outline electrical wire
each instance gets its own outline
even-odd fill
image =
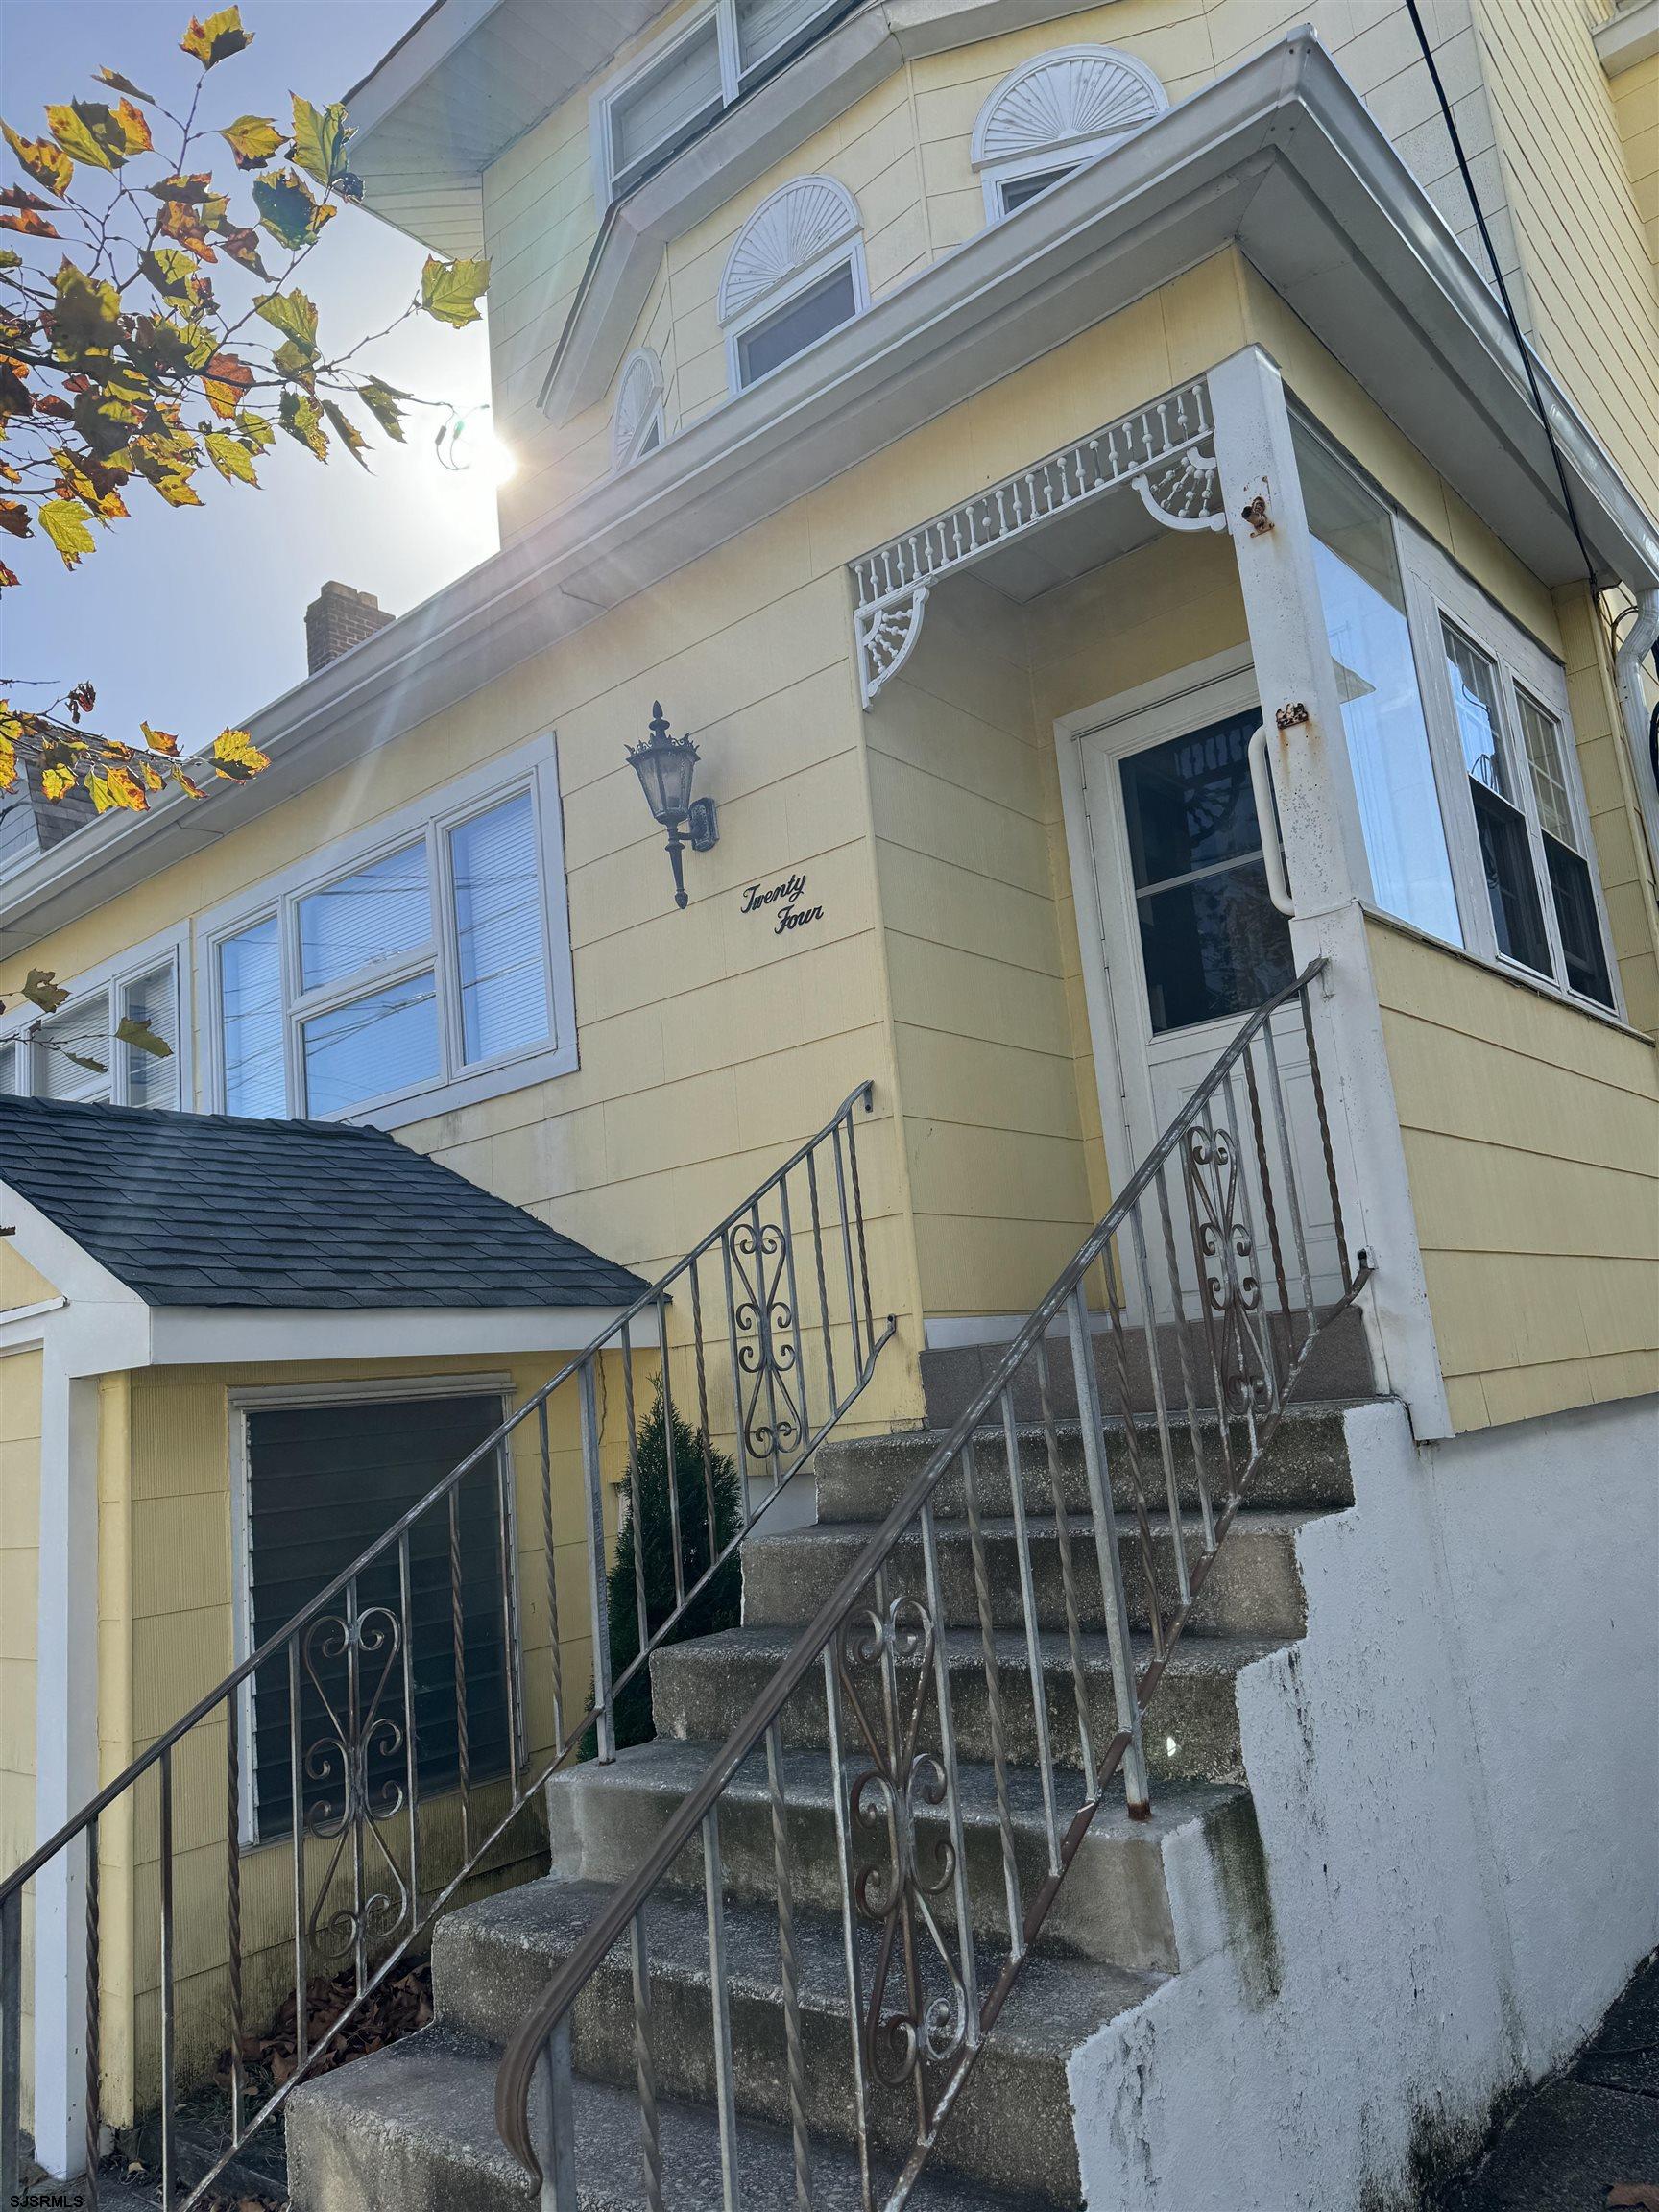
[[[1496,287],[1554,465],[1564,505],[1593,590],[1599,599],[1596,565],[1583,533],[1565,466],[1536,375],[1531,350],[1525,339],[1498,256],[1448,97],[1416,1],[1405,1],[1449,135],[1451,145],[1491,268]]]

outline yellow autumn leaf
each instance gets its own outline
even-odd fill
[[[133,811],[147,811],[148,800],[143,782],[132,770],[119,765],[108,769],[105,779],[114,805]]]
[[[250,733],[242,729],[226,729],[215,738],[210,749],[210,757],[217,772],[233,780],[245,780],[260,772],[269,764],[268,757],[254,746]]]
[[[480,319],[475,302],[487,289],[491,265],[488,259],[458,259],[450,263],[430,256],[422,268],[420,303],[423,311],[458,329]]]
[[[262,167],[276,153],[283,141],[283,135],[271,119],[249,114],[240,117],[218,133],[229,144],[237,167],[245,170]]]
[[[43,503],[36,517],[43,531],[59,552],[66,567],[73,569],[83,557],[95,549],[93,537],[88,526],[88,511],[80,500],[60,498]]]
[[[147,748],[152,751],[171,757],[178,754],[180,741],[177,735],[154,728],[147,723],[141,721],[140,727]]]
[[[238,481],[256,488],[258,482],[251,454],[239,441],[225,433],[205,433],[204,441],[208,457],[219,473],[228,481]]]
[[[53,802],[61,799],[76,787],[77,778],[73,770],[63,765],[52,765],[43,769],[41,779],[42,789],[47,799]]]
[[[10,791],[15,782],[18,769],[14,745],[9,736],[0,732],[0,793]]]
[[[49,139],[26,140],[9,125],[0,122],[0,132],[28,175],[60,198],[67,192],[73,178],[73,166],[67,155]]]
[[[231,6],[209,14],[205,19],[192,18],[180,48],[206,69],[251,45],[253,35],[243,30],[238,6]]]
[[[45,118],[54,140],[73,160],[83,165],[111,171],[123,165],[129,153],[127,132],[117,114],[102,103],[73,102],[45,107]]]

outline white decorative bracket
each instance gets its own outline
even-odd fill
[[[887,682],[902,667],[916,646],[929,591],[939,582],[1093,499],[1120,487],[1132,487],[1156,521],[1182,531],[1226,529],[1207,392],[1203,379],[1194,379],[852,562],[856,592],[854,631],[862,706],[868,709]]]

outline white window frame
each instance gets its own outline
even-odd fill
[[[642,346],[630,352],[617,382],[617,401],[613,426],[613,473],[621,473],[649,452],[659,450],[667,441],[665,407],[665,378],[660,357],[652,348]],[[623,404],[628,395],[630,379],[643,375],[649,382],[652,401],[640,413],[631,431],[624,432]]]
[[[829,20],[844,4],[844,0],[820,0],[819,12],[792,35],[743,65],[739,57],[736,0],[707,0],[676,22],[591,96],[589,106],[591,154],[596,202],[601,213],[637,180],[629,169],[618,173],[613,166],[613,116],[615,108],[638,83],[682,45],[705,32],[711,19],[715,25],[720,69],[720,109],[726,112],[781,54],[809,42],[818,19]],[[666,151],[659,155],[654,151],[631,166],[642,178],[657,160],[672,157]]]
[[[780,285],[773,287],[726,326],[729,389],[733,397],[760,387],[864,315],[870,307],[871,300],[862,231],[854,231]],[[853,313],[844,322],[757,377],[744,381],[740,341],[781,313],[790,303],[845,266],[851,270],[854,299]]]
[[[247,1415],[252,1411],[454,1396],[498,1397],[503,1423],[513,1412],[517,1389],[511,1375],[493,1373],[427,1375],[241,1387],[228,1392],[233,1668],[252,1656],[252,1474]],[[237,1707],[240,1737],[238,1823],[242,1849],[291,1848],[292,1837],[258,1838],[254,1744],[254,1683],[251,1675],[238,1687]],[[517,1515],[517,1479],[506,1482],[516,1624],[512,1650],[517,1689],[512,1710],[518,1716],[520,1761],[527,1755],[523,1733],[525,1710]]]
[[[1432,542],[1396,513],[1395,533],[1418,667],[1418,679],[1467,951],[1507,974],[1600,1017],[1626,1020],[1622,983],[1584,790],[1563,666]],[[1447,667],[1443,620],[1461,633],[1496,666],[1502,726],[1499,735],[1512,803],[1523,816],[1551,966],[1549,975],[1500,951],[1491,912],[1473,799]],[[1527,693],[1556,724],[1566,793],[1577,853],[1587,865],[1613,1005],[1582,995],[1569,983],[1537,805],[1517,703],[1517,691]]]
[[[971,144],[971,159],[980,178],[988,226],[1006,220],[1011,212],[1004,204],[1002,186],[1029,176],[1059,170],[1049,190],[1141,133],[1169,108],[1167,90],[1155,72],[1136,56],[1117,48],[1084,45],[1051,49],[1019,64],[999,83],[979,110]],[[1129,129],[1088,137],[1056,139],[1030,154],[997,156],[984,152],[987,128],[1006,95],[1023,79],[1060,64],[1108,60],[1141,82],[1157,105],[1159,113]]]
[[[121,1017],[121,998],[125,988],[166,965],[172,967],[178,1034],[173,1056],[177,1065],[177,1108],[189,1111],[194,1097],[192,1037],[193,1032],[188,926],[181,924],[73,977],[56,979],[69,994],[63,1012],[90,994],[108,992],[109,1103],[128,1104],[126,1048],[115,1044],[114,1029]],[[30,1002],[19,999],[0,1024],[0,1046],[16,1043],[22,1050],[28,1086],[22,1095],[46,1097],[39,1075],[43,1048],[33,1039],[46,1017]]]
[[[205,983],[207,1110],[228,1113],[219,947],[224,941],[273,916],[277,918],[283,1021],[285,1113],[305,1118],[301,1025],[334,1006],[432,969],[436,977],[442,1070],[436,1077],[356,1103],[331,1118],[393,1129],[574,1070],[579,1064],[563,827],[555,739],[551,734],[503,760],[488,765],[323,849],[197,920],[195,959]],[[464,1061],[452,883],[446,857],[449,831],[523,791],[532,797],[544,879],[541,916],[552,1039],[469,1065]],[[306,992],[300,989],[298,907],[303,897],[416,841],[426,845],[434,935],[420,949]]]

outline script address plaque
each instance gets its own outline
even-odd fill
[[[773,934],[781,935],[823,920],[822,905],[805,903],[807,878],[805,871],[796,871],[784,879],[764,888],[757,884],[748,886],[742,894],[740,913],[746,916],[763,913],[773,920]]]

